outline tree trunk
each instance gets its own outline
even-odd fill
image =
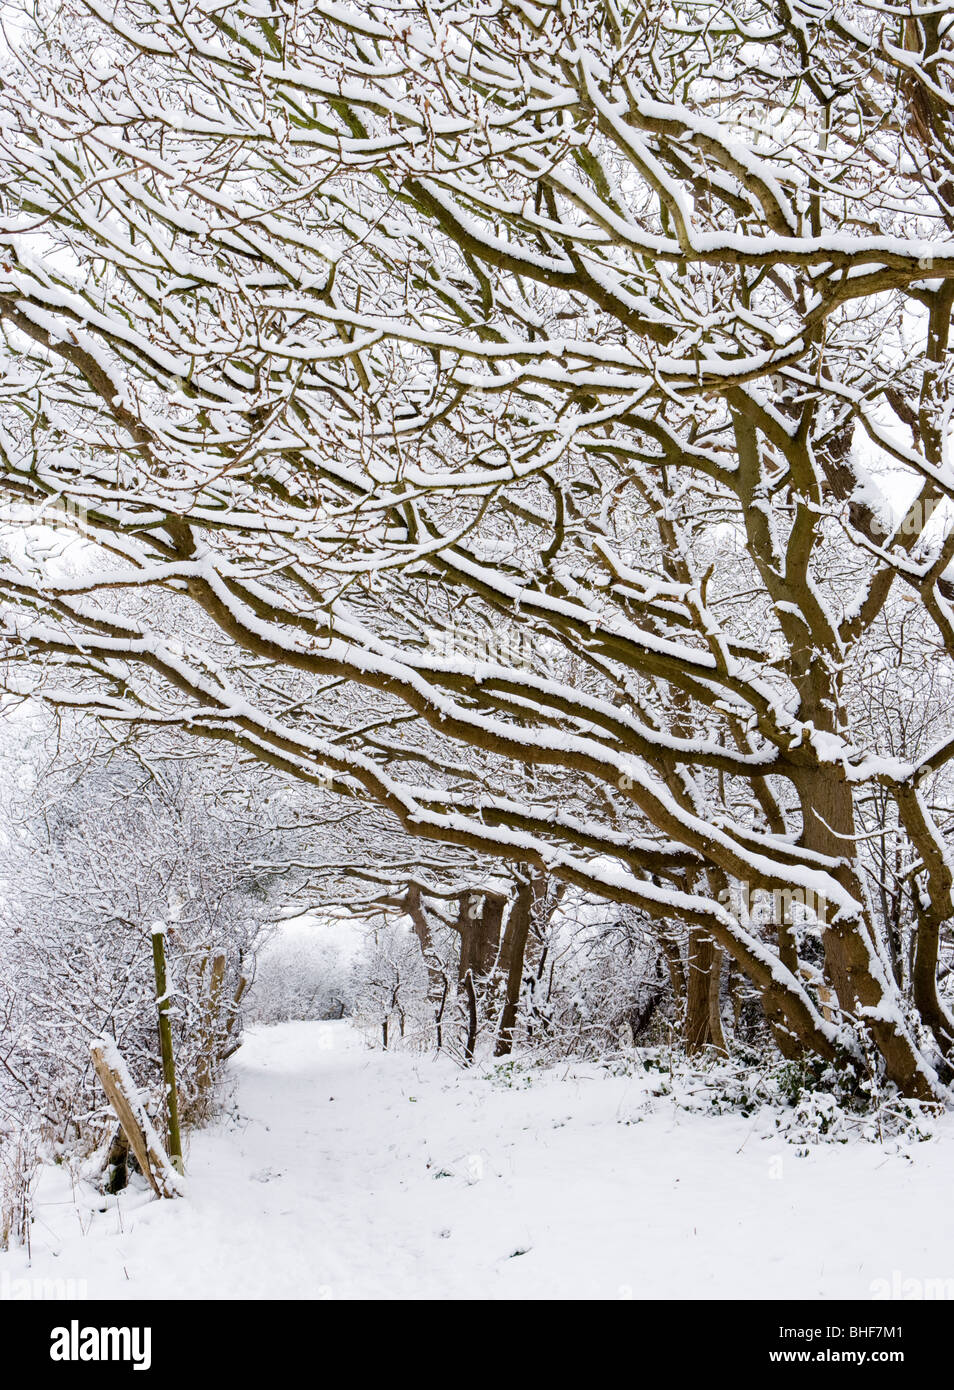
[[[463,896],[457,927],[462,937],[459,978],[462,983],[469,970],[476,980],[486,979],[494,968],[500,947],[500,937],[507,900],[503,894],[491,893],[482,894],[471,892]]]
[[[724,1051],[725,1045],[720,1021],[717,1026],[717,1037],[713,1030],[715,1011],[712,1004],[713,978],[715,973],[717,990],[721,965],[721,954],[712,939],[706,932],[693,928],[689,932],[687,963],[686,1008],[684,1026],[685,1045],[688,1053],[697,1053],[709,1045],[717,1045]]]
[[[449,986],[448,977],[435,950],[429,921],[422,902],[420,889],[415,883],[408,888],[403,907],[410,918],[414,932],[419,942],[423,959],[428,973],[428,995],[434,1009],[437,1052],[441,1051],[443,1042],[443,1021]],[[463,935],[460,947],[463,954]]]
[[[456,927],[461,937],[461,947],[458,978],[458,992],[465,1000],[467,1027],[464,1052],[467,1063],[473,1059],[480,1017],[479,1001],[486,981],[492,976],[500,949],[500,936],[507,899],[503,894],[468,892],[462,896]]]
[[[501,949],[501,966],[506,972],[506,993],[495,1046],[495,1056],[501,1057],[511,1054],[513,1043],[513,1033],[517,1018],[527,942],[532,924],[534,905],[540,895],[541,887],[539,880],[528,879],[520,882],[507,925]]]
[[[926,1099],[936,1098],[937,1082],[933,1069],[920,1052],[905,1023],[904,1002],[890,969],[886,969],[873,947],[873,929],[863,909],[864,895],[848,856],[853,855],[855,829],[852,793],[842,770],[832,765],[806,771],[799,780],[799,790],[803,819],[802,846],[844,860],[833,874],[841,886],[860,904],[856,915],[834,912],[827,903],[810,904],[824,919],[823,937],[826,970],[843,1013],[862,1022],[884,1059],[887,1075],[905,1095]]]
[[[721,997],[723,953],[719,947],[714,945],[709,973],[709,1031],[711,1045],[724,1054],[727,1050],[722,1021],[721,1008]]]
[[[166,1100],[170,1158],[174,1169],[181,1175],[184,1171],[178,1108],[178,1097],[171,1026],[169,1012],[164,944],[165,929],[160,927],[153,930],[152,942],[158,1017],[158,1027]]]
[[[463,982],[463,992],[467,1006],[467,1015],[468,1025],[464,1048],[465,1063],[469,1065],[474,1060],[478,1027],[478,1021],[477,998],[472,971],[468,969],[467,973]]]

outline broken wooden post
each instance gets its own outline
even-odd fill
[[[181,1187],[177,1175],[171,1167],[150,1120],[138,1089],[132,1081],[115,1041],[109,1038],[100,1038],[91,1046],[91,1055],[94,1067],[109,1101],[141,1169],[157,1196],[170,1198],[181,1194]]]

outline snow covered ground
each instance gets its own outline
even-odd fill
[[[105,1200],[81,1184],[75,1191],[63,1169],[45,1169],[38,1190],[31,1266],[22,1251],[0,1255],[0,1298],[16,1296],[20,1278],[84,1282],[89,1298],[687,1298],[871,1298],[873,1281],[954,1279],[954,1207],[949,1198],[954,1142],[954,1116],[940,1122],[937,1138],[899,1154],[862,1142],[818,1147],[803,1158],[770,1131],[770,1118],[689,1114],[662,1098],[647,1103],[648,1080],[578,1067],[514,1073],[512,1085],[426,1058],[370,1051],[347,1023],[292,1023],[254,1031],[233,1061],[235,1099],[228,1117],[190,1138],[188,1199],[160,1204],[138,1190]]]

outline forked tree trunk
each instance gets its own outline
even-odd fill
[[[937,1098],[939,1088],[936,1076],[908,1029],[904,1001],[890,970],[876,953],[873,941],[873,929],[862,907],[854,916],[815,904],[826,922],[823,929],[826,975],[832,984],[842,1013],[857,1020],[873,1039],[884,1061],[887,1076],[905,1095],[925,1099]],[[833,873],[838,882],[861,905],[865,900],[862,887],[857,878],[850,858],[855,852],[855,823],[851,789],[841,768],[829,766],[804,771],[798,785],[803,817],[803,846],[844,861]]]

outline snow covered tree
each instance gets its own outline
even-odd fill
[[[954,907],[944,799],[954,731],[945,713],[919,751],[892,752],[856,687],[887,679],[877,655],[903,601],[918,611],[917,646],[946,691],[954,657],[950,322],[954,293],[953,27],[945,8],[877,0],[716,0],[645,7],[618,0],[414,0],[356,5],[293,0],[65,0],[24,13],[0,62],[0,305],[5,363],[0,385],[0,472],[11,538],[0,573],[8,690],[95,709],[100,718],[226,741],[301,780],[388,808],[413,835],[524,865],[652,917],[663,941],[691,933],[686,956],[700,1041],[712,1040],[713,987],[728,954],[755,987],[781,1047],[878,1068],[910,1096],[940,1095],[951,1072],[954,1024],[936,986]],[[895,973],[884,905],[868,888],[878,799],[912,891],[911,972]],[[54,542],[23,539],[38,518],[55,524]]]

